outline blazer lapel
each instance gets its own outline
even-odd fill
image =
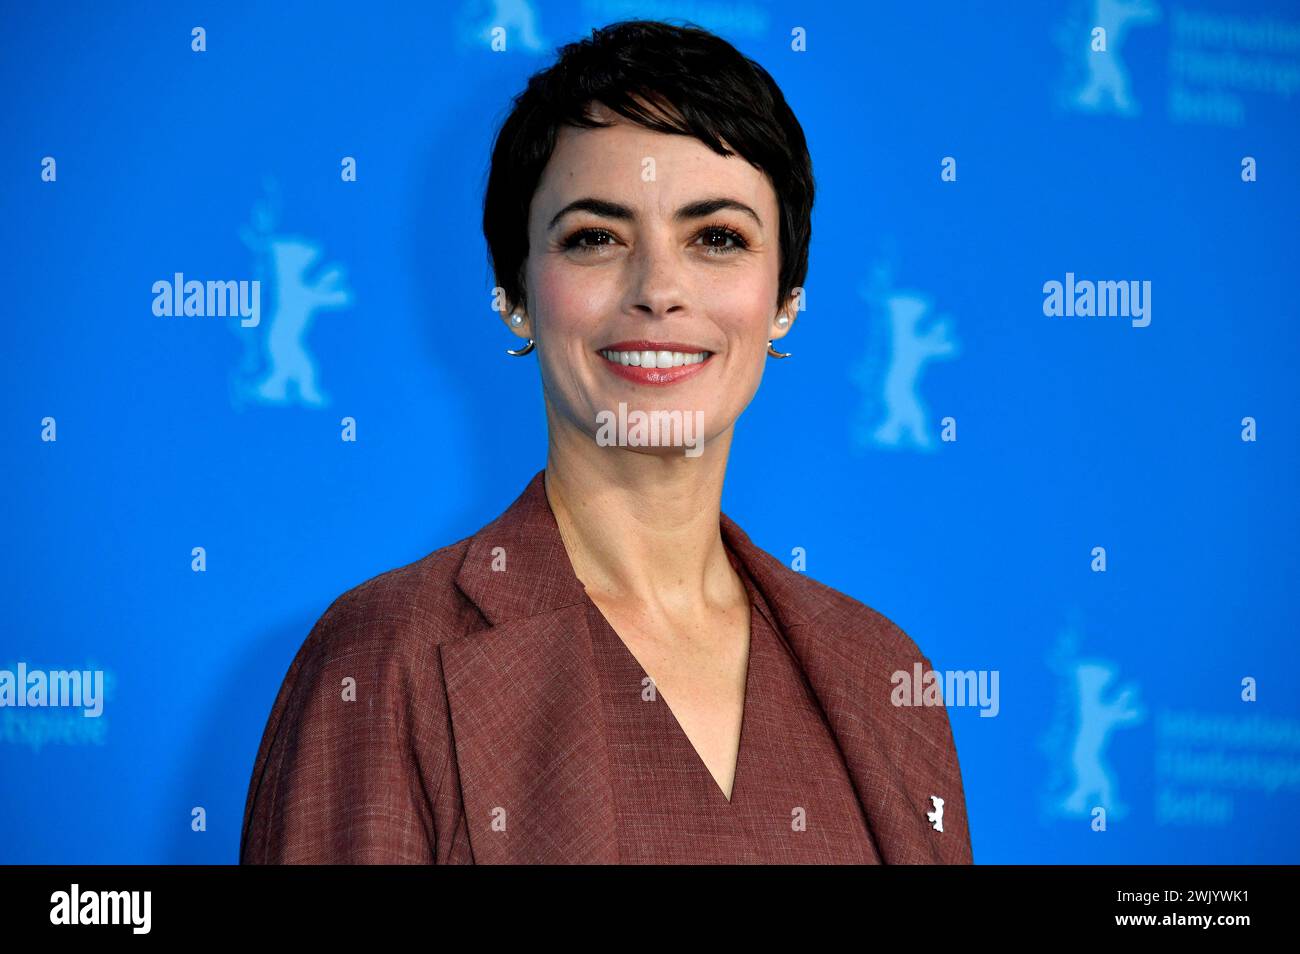
[[[477,863],[617,863],[618,855],[614,806],[598,685],[582,585],[573,570],[544,490],[544,469],[535,475],[516,502],[472,538],[455,583],[484,615],[488,627],[439,644],[472,852]],[[886,619],[775,560],[724,514],[720,518],[722,536],[763,593],[804,672],[842,752],[880,858],[888,864],[970,861],[964,806],[945,710],[890,706],[891,674],[926,659],[899,655]],[[945,799],[944,833],[933,831],[926,817],[932,794]]]
[[[911,673],[915,662],[931,668],[923,655],[900,652],[894,625],[880,614],[785,566],[755,544],[723,513],[720,526],[727,545],[742,559],[777,618],[784,638],[799,661],[840,748],[881,860],[888,864],[971,862],[964,797],[945,709],[938,707],[897,707],[891,704],[893,672]],[[929,796],[944,798],[944,833],[934,830],[926,815],[935,808]]]
[[[535,864],[614,863],[618,862],[614,812],[598,687],[595,680],[584,606],[574,605],[499,625],[440,646],[472,853],[477,863]]]
[[[585,591],[574,573],[546,498],[541,470],[514,504],[473,537],[455,583],[488,620],[489,628],[443,642],[439,647],[450,710],[453,735],[472,852],[477,863],[615,864],[618,859],[614,809],[599,690],[584,600]]]

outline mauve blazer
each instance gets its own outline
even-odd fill
[[[568,560],[539,470],[513,505],[480,531],[410,564],[381,574],[336,598],[294,657],[273,706],[256,757],[244,812],[240,863],[618,863],[617,835],[598,684],[582,585]],[[893,706],[891,675],[932,666],[912,640],[888,619],[862,603],[787,567],[754,544],[724,513],[720,531],[771,607],[838,744],[880,860],[886,863],[973,863],[962,779],[946,709],[942,706]],[[929,821],[933,795],[943,800],[942,832]]]

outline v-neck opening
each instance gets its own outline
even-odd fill
[[[587,603],[600,619],[607,632],[613,636],[618,648],[636,668],[643,684],[648,678],[654,686],[657,699],[664,704],[677,739],[684,744],[724,806],[735,807],[740,790],[742,761],[746,750],[747,734],[755,673],[755,636],[758,612],[747,584],[746,589],[749,596],[749,620],[741,719],[735,762],[732,775],[731,798],[728,797],[685,730],[659,686],[648,673],[629,647],[584,588]]]

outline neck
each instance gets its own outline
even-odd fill
[[[720,530],[720,503],[732,429],[709,440],[705,454],[690,459],[681,452],[645,453],[630,448],[599,446],[590,435],[555,420],[548,407],[549,437],[544,487],[575,574],[593,598],[632,603],[673,614],[731,605],[744,597],[744,587],[728,561]]]

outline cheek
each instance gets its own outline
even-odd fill
[[[759,279],[753,273],[747,273],[742,277],[738,271],[735,278],[724,276],[706,286],[703,293],[705,311],[729,338],[748,339],[767,336],[772,301],[776,294],[775,285]]]
[[[611,292],[609,279],[598,274],[600,270],[568,267],[563,261],[555,259],[542,264],[532,276],[532,287],[535,291],[537,311],[540,323],[546,327],[543,333],[557,336],[580,335],[601,322],[603,316],[609,313]]]

